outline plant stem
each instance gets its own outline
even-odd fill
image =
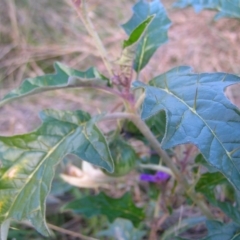
[[[113,77],[114,76],[111,64],[109,60],[108,59],[107,52],[96,30],[95,29],[93,24],[91,20],[88,15],[86,0],[82,0],[82,1],[79,7],[76,8],[79,16],[81,19],[90,36],[92,37],[102,59],[107,69],[110,76],[111,77]]]
[[[176,165],[164,150],[162,149],[160,144],[148,127],[142,119],[137,114],[131,113],[122,112],[119,112],[107,115],[106,115],[101,119],[104,120],[112,120],[122,118],[126,118],[132,121],[141,132],[161,158],[162,160],[166,165],[172,172],[177,181],[184,189],[186,193],[191,199],[201,210],[204,214],[206,216],[210,219],[214,219],[214,217],[210,211],[208,207],[204,202],[203,200],[194,190],[188,183],[186,179],[176,166]]]
[[[149,142],[151,146],[152,146],[162,159],[168,168],[170,168],[174,175],[176,179],[184,189],[186,193],[192,200],[201,210],[209,219],[214,219],[214,217],[211,213],[209,209],[205,204],[202,199],[199,198],[192,188],[191,188],[186,179],[181,173],[178,169],[175,164],[172,160],[167,154],[164,150],[162,150],[161,146],[158,141],[145,123],[146,122],[142,121],[140,117],[136,115],[134,115],[134,116],[131,120],[137,127],[142,133]]]
[[[174,177],[174,175],[170,168],[165,167],[161,165],[151,164],[139,164],[139,167],[143,169],[148,169],[152,170],[161,171],[166,173]]]

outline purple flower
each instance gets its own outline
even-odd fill
[[[158,172],[155,174],[154,175],[150,174],[142,174],[140,175],[140,179],[141,181],[152,182],[157,183],[164,182],[170,178],[171,177],[168,173],[162,172],[158,171],[160,172]]]

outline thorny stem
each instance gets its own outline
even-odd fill
[[[175,164],[165,151],[162,149],[160,144],[148,127],[142,119],[137,114],[131,113],[115,113],[107,115],[102,119],[108,120],[122,118],[126,118],[132,121],[141,132],[144,136],[149,142],[150,144],[162,159],[162,160],[166,165],[171,170],[175,177],[177,181],[184,189],[186,193],[192,200],[201,210],[209,219],[214,219],[214,217],[207,206],[202,200],[194,191],[188,183],[186,179],[176,166]]]
[[[111,64],[109,60],[108,59],[107,52],[96,30],[95,29],[93,24],[91,20],[88,15],[86,0],[76,1],[77,0],[72,0],[77,10],[77,12],[83,23],[88,32],[93,39],[97,49],[98,49],[100,55],[107,69],[110,76],[111,77],[113,77],[114,76]]]

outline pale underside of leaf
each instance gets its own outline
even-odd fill
[[[45,203],[46,197],[49,192],[54,174],[55,167],[65,155],[72,153],[75,154],[82,159],[111,171],[113,170],[112,159],[105,138],[91,120],[89,115],[86,112],[78,111],[73,112],[67,111],[46,110],[41,113],[42,125],[37,131],[28,134],[9,137],[0,137],[0,158],[1,162],[0,175],[0,223],[10,218],[18,220],[28,219],[38,231],[44,235],[48,235],[48,230],[45,219]]]
[[[126,23],[122,25],[123,28],[128,35],[132,35],[131,34],[137,26],[145,20],[151,15],[155,15],[154,18],[141,39],[138,45],[134,62],[134,70],[138,73],[144,68],[158,48],[168,40],[167,32],[171,24],[164,7],[159,0],[155,0],[148,2],[145,0],[140,0],[133,8],[134,13],[131,19]]]
[[[166,111],[167,124],[165,135],[162,142],[163,148],[170,148],[179,144],[192,143],[196,145],[209,163],[223,173],[227,178],[238,189],[240,189],[240,118],[240,112],[238,108],[232,104],[225,96],[223,90],[231,84],[240,83],[240,78],[236,76],[224,73],[198,74],[190,73],[192,69],[185,67],[179,67],[159,76],[150,81],[150,85],[146,85],[140,82],[136,82],[135,86],[143,87],[146,93],[146,97],[143,104],[142,116],[145,120],[163,110]]]
[[[31,95],[43,92],[48,91],[65,88],[96,86],[107,86],[108,82],[105,77],[104,77],[94,68],[90,68],[83,72],[70,68],[58,62],[57,61],[54,65],[56,73],[54,74],[49,74],[42,76],[34,78],[29,78],[23,81],[23,83],[17,89],[13,90],[3,97],[3,98],[0,102],[0,107],[5,104],[11,101]]]
[[[146,31],[147,28],[152,21],[154,17],[155,16],[150,16],[144,21],[135,29],[133,31],[130,35],[128,39],[124,41],[122,53],[120,58],[117,62],[119,65],[132,67],[133,61],[135,57],[138,44],[141,38]]]
[[[189,6],[193,6],[196,12],[200,12],[204,9],[214,10],[219,12],[218,13],[215,17],[215,20],[225,17],[232,18],[240,18],[240,1],[238,0],[203,0],[205,1],[199,0],[178,0],[174,5],[175,7],[184,8]]]

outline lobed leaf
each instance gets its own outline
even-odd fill
[[[134,13],[131,19],[126,23],[121,26],[129,36],[142,22],[146,20],[149,16],[154,15],[154,18],[146,30],[138,45],[134,62],[134,70],[138,73],[144,68],[149,61],[152,56],[158,48],[168,40],[167,32],[171,24],[164,7],[159,0],[155,0],[148,2],[145,0],[139,0],[137,4],[133,8]]]
[[[46,197],[50,190],[56,164],[58,164],[64,156],[70,153],[75,154],[82,159],[96,165],[104,168],[109,171],[113,171],[113,164],[109,149],[105,139],[100,130],[96,127],[91,119],[89,114],[81,111],[71,112],[67,111],[44,110],[40,115],[43,122],[40,128],[33,132],[27,134],[8,137],[0,137],[0,223],[10,219],[14,219],[19,220],[28,219],[38,231],[44,235],[48,235],[48,230],[45,219],[45,205]]]
[[[184,8],[189,6],[193,6],[196,12],[200,12],[204,9],[214,10],[220,12],[216,14],[215,19],[216,20],[217,20],[224,17],[233,18],[240,18],[240,4],[239,0],[191,0],[178,0],[174,5],[175,7]]]
[[[56,73],[54,74],[48,74],[43,76],[39,76],[35,78],[29,78],[24,81],[20,86],[20,87],[12,91],[3,97],[3,98],[0,102],[0,107],[5,104],[11,101],[31,95],[47,91],[59,89],[63,88],[92,86],[95,85],[100,86],[109,84],[106,78],[102,75],[94,68],[90,68],[86,71],[82,72],[68,67],[58,62],[55,62],[54,66]]]
[[[142,113],[142,118],[146,119],[154,115],[163,110],[166,111],[167,122],[165,135],[162,141],[162,147],[168,149],[179,144],[192,143],[196,145],[199,149],[208,163],[223,173],[232,184],[239,190],[240,188],[240,167],[239,163],[240,157],[240,130],[239,126],[240,122],[240,110],[230,102],[225,96],[223,90],[228,86],[240,82],[240,78],[231,74],[221,73],[209,73],[197,74],[191,73],[191,68],[187,67],[179,67],[157,77],[150,81],[149,86],[140,82],[135,82],[134,85],[145,89],[146,97],[143,104]]]
[[[116,199],[108,196],[102,192],[95,196],[88,196],[71,202],[67,204],[62,208],[65,210],[70,210],[78,214],[82,214],[88,217],[99,215],[99,214],[107,216],[110,222],[112,222],[117,218],[124,218],[130,220],[135,226],[139,225],[142,220],[143,222],[144,216],[143,209],[137,208],[134,204],[130,194],[128,192],[120,198]]]

